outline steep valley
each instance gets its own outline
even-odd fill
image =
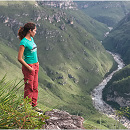
[[[86,14],[100,22],[104,23],[105,24],[109,27],[113,27],[117,24],[118,24],[119,21],[129,13],[130,9],[130,2],[128,1],[75,1],[75,3],[77,3],[78,8],[79,8]]]
[[[125,115],[129,120],[130,118],[130,113],[129,115],[130,110],[130,106],[129,101],[130,97],[129,93],[130,85],[130,72],[129,74],[130,61],[129,57],[130,53],[130,43],[129,36],[130,18],[130,14],[128,13],[114,28],[106,38],[105,40],[104,38],[103,44],[105,47],[107,49],[115,53],[118,53],[122,58],[126,66],[121,70],[113,75],[113,76],[109,83],[108,83],[103,91],[103,99],[110,105],[115,109],[120,110],[124,116]]]
[[[113,128],[112,125],[113,121],[105,116],[100,114],[94,107],[92,103],[91,95],[91,91],[100,83],[104,76],[109,74],[113,70],[117,67],[117,65],[113,58],[104,48],[100,41],[102,41],[104,37],[104,33],[108,31],[108,29],[106,25],[98,22],[90,17],[85,15],[82,11],[74,8],[66,9],[51,7],[46,6],[40,3],[34,2],[15,2],[0,2],[0,74],[1,79],[7,72],[7,80],[16,80],[17,82],[23,78],[21,68],[21,64],[17,60],[17,54],[19,46],[19,41],[17,36],[17,32],[20,26],[23,26],[26,22],[31,21],[36,23],[37,27],[37,33],[34,39],[38,47],[38,56],[40,65],[39,78],[39,94],[38,103],[40,107],[45,110],[49,110],[55,108],[66,111],[72,114],[82,116],[87,120],[90,127],[86,126],[86,128],[96,128],[92,126],[96,126],[98,128]],[[99,115],[105,123],[100,126],[98,122],[99,122]],[[17,94],[23,93],[23,87]]]

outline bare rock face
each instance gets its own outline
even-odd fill
[[[45,115],[50,116],[50,119],[47,119],[46,122],[45,129],[84,129],[83,124],[84,118],[79,116],[74,115],[70,115],[68,112],[62,111],[55,109],[54,110],[45,112]]]

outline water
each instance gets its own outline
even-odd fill
[[[117,116],[116,116],[114,111],[113,108],[103,101],[102,96],[102,91],[106,85],[108,81],[112,78],[113,74],[123,68],[125,65],[123,62],[123,61],[118,54],[114,54],[110,52],[109,52],[114,58],[114,59],[118,64],[118,68],[105,78],[92,92],[91,94],[92,96],[93,104],[98,111],[104,114],[106,114],[106,115],[115,119],[118,120]],[[123,125],[128,128],[130,128],[130,121],[124,117],[123,116],[121,120],[120,120]]]

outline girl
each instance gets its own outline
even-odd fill
[[[38,108],[37,107],[38,89],[38,78],[39,64],[37,54],[37,47],[35,43],[34,42],[33,37],[35,36],[36,32],[36,25],[34,23],[30,22],[28,23],[27,23],[22,27],[18,30],[18,34],[20,41],[20,45],[18,55],[18,60],[22,65],[22,73],[23,71],[25,85],[24,90],[24,97],[25,99],[28,95],[28,98],[31,98],[31,104],[34,109],[35,110],[41,112],[43,111]],[[24,59],[22,58],[23,56],[24,54]]]

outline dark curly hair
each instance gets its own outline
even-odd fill
[[[35,29],[36,26],[35,23],[31,22],[29,22],[27,23],[22,27],[19,28],[18,33],[19,39],[22,40],[26,35],[29,31],[31,29],[32,32],[34,28]]]

